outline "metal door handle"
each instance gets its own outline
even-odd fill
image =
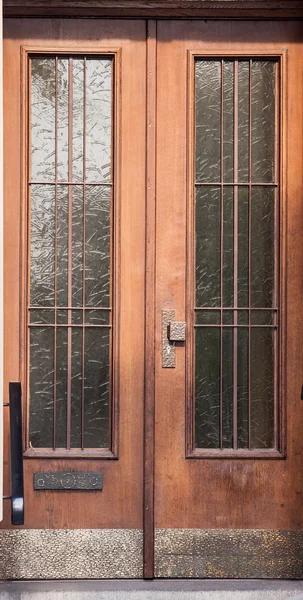
[[[186,326],[185,322],[181,321],[169,321],[168,325],[167,334],[169,341],[174,342],[176,342],[185,341],[186,337]]]
[[[175,368],[175,342],[184,342],[186,338],[186,324],[182,321],[175,321],[175,310],[171,309],[162,310],[162,368]]]

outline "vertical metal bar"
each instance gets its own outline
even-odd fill
[[[221,63],[221,136],[220,159],[221,182],[220,193],[220,236],[220,323],[223,324],[223,234],[224,212],[224,188],[223,184],[224,178],[224,61],[222,58]],[[219,443],[220,449],[223,449],[223,329],[221,326],[220,331],[220,393],[219,438]]]
[[[248,194],[249,192],[248,203],[248,326],[248,381],[247,383],[248,387],[248,414],[247,418],[248,440],[248,449],[251,449],[251,231],[252,187],[252,61],[250,58],[249,65],[249,146],[248,150],[249,156],[249,187]]]
[[[72,306],[72,197],[73,187],[69,185],[68,190],[68,308],[68,347],[67,351],[68,355],[67,364],[67,449],[70,450],[71,436],[71,392],[72,370],[72,312],[70,307]],[[72,182],[72,157],[73,127],[72,117],[73,115],[73,59],[69,57],[69,70],[68,103],[68,180]]]
[[[83,271],[82,290],[83,294],[82,299],[82,304],[83,308],[82,315],[83,318],[82,323],[82,381],[81,406],[81,448],[84,449],[84,416],[85,400],[84,396],[85,390],[85,317],[85,297],[86,293],[85,286],[85,257],[86,235],[86,57],[84,57],[83,62],[83,183],[84,181],[83,188]]]
[[[238,303],[238,186],[236,185],[238,181],[238,61],[235,59],[234,66],[234,184],[235,182],[234,191],[234,265],[234,325],[238,325],[238,313],[237,309]],[[237,450],[237,390],[238,368],[237,362],[238,360],[238,327],[233,327],[233,345],[234,349],[233,364],[233,448]]]
[[[23,462],[22,435],[22,407],[21,382],[9,382],[9,395],[10,417],[10,457],[11,479],[12,514],[12,525],[24,525],[24,485]]]
[[[54,261],[54,309],[55,314],[54,325],[54,390],[53,395],[54,399],[53,418],[53,448],[55,451],[56,445],[56,420],[57,398],[57,391],[56,387],[57,381],[57,312],[57,241],[58,197],[57,179],[58,179],[57,169],[58,159],[58,56],[56,56],[55,63],[55,233],[54,254],[55,252]]]

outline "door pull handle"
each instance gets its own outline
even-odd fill
[[[182,321],[175,321],[175,310],[171,309],[166,309],[162,311],[162,368],[175,368],[175,344],[179,342],[185,342],[186,338],[186,323]]]

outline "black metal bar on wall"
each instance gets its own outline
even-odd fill
[[[21,398],[21,382],[9,382],[9,389],[10,424],[10,457],[11,479],[11,493],[12,507],[11,520],[13,525],[24,525],[24,489],[23,466],[22,437],[22,421]]]

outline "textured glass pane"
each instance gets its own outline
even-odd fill
[[[83,311],[81,311],[73,310],[72,312],[71,310],[72,322],[73,324],[77,324],[78,325],[83,323]]]
[[[274,197],[274,189],[267,187],[253,187],[252,192],[251,225],[251,306],[264,308],[273,306],[275,282],[274,271],[274,258],[275,250],[274,227],[275,216]]]
[[[85,448],[97,448],[108,447],[109,443],[109,410],[110,388],[110,332],[106,329],[91,329],[87,328],[85,331],[85,366],[84,421],[85,426],[84,443]]]
[[[223,323],[226,324],[233,324],[234,317],[234,313],[233,311],[229,311],[225,310],[224,312],[223,310]]]
[[[85,322],[88,324],[107,325],[110,323],[111,313],[110,311],[92,310],[86,310],[85,313]]]
[[[221,149],[220,145],[221,131],[221,65],[220,61],[196,61],[196,177],[198,181],[211,182],[216,182],[220,181],[220,167]]]
[[[55,58],[33,58],[31,61],[31,163],[32,179],[36,181],[50,181],[54,180],[55,174],[55,99],[56,95],[55,72]]]
[[[239,187],[238,190],[238,307],[247,307],[249,303],[248,293],[249,277],[249,239],[248,235],[249,229],[248,206],[248,188],[244,187]]]
[[[228,328],[223,328],[222,333],[222,437],[222,444],[223,448],[232,448],[233,444],[233,330]]]
[[[243,311],[238,311],[238,324],[243,325],[248,325],[249,321],[249,311],[245,311],[241,310]]]
[[[223,141],[224,150],[223,148],[224,166],[224,182],[234,182],[234,61],[224,61],[224,78],[223,121],[224,126],[223,129]]]
[[[272,329],[260,328],[251,329],[251,448],[270,448],[274,447],[274,337],[275,333]]]
[[[106,307],[110,306],[110,195],[111,191],[109,187],[105,186],[87,186],[86,197],[86,234],[85,259],[86,306],[102,306]]]
[[[244,183],[248,181],[249,177],[249,61],[239,61],[238,66],[238,181]]]
[[[198,187],[196,190],[196,306],[220,306],[220,188],[211,187]]]
[[[110,325],[112,321],[111,311],[92,310],[96,307],[110,307],[110,269],[111,247],[110,225],[112,188],[110,184],[112,168],[112,79],[113,59],[73,56],[55,56],[51,58],[32,58],[30,89],[31,101],[31,140],[30,159],[33,179],[42,183],[30,186],[30,304],[38,307],[29,312],[29,323],[42,326],[33,328],[30,341],[30,394],[30,428],[33,446],[53,448],[54,393],[54,373],[56,377],[56,392],[55,441],[56,447],[67,448],[67,407],[71,402],[71,448],[82,448],[82,430],[85,426],[86,446],[100,448],[109,445],[110,355],[110,329],[100,328],[82,329],[84,325]],[[35,374],[38,370],[41,381],[41,406],[35,391],[38,385]],[[88,183],[93,182],[102,185],[75,185],[84,180]],[[52,406],[52,420],[44,414]],[[43,325],[57,323],[56,335],[53,328]],[[42,404],[47,386],[50,394]],[[67,181],[69,185],[48,185]],[[55,307],[43,311],[40,307]],[[71,331],[66,327],[69,322],[72,326]],[[42,431],[38,426],[40,416]],[[83,410],[86,417],[82,423]],[[85,383],[82,376],[85,369]],[[69,388],[72,394],[67,397]]]
[[[223,305],[227,307],[232,307],[234,303],[234,214],[233,216],[234,208],[233,189],[228,187],[224,189],[223,198]]]
[[[67,439],[66,438],[67,416],[67,328],[57,328],[56,337],[56,382],[56,447],[66,448]]]
[[[30,299],[31,305],[46,306],[52,306],[54,302],[55,279],[54,275],[55,259],[55,186],[32,185],[31,190],[31,213],[30,248]]]
[[[251,324],[254,325],[273,325],[275,322],[275,315],[276,313],[272,311],[265,311],[261,310],[257,311],[252,310],[251,313]]]
[[[56,283],[57,289],[57,306],[68,306],[68,190],[67,186],[58,186],[57,191],[57,256],[56,275],[57,279]]]
[[[53,310],[31,310],[30,313],[30,320],[31,324],[54,324],[54,320],[55,316]]]
[[[60,324],[66,324],[68,320],[68,311],[66,310],[58,310],[56,311],[57,319],[57,323]]]
[[[220,395],[220,329],[203,327],[195,330],[196,349],[195,354],[195,397],[196,401],[195,408],[195,446],[205,448],[219,448],[219,417]]]
[[[275,278],[277,243],[275,239],[275,187],[259,185],[273,182],[275,174],[276,120],[276,62],[267,60],[244,60],[196,61],[196,174],[198,183],[222,182],[223,187],[196,185],[196,253],[195,257],[196,291],[195,307],[222,307],[221,311],[196,311],[196,352],[195,356],[196,408],[195,420],[196,446],[204,448],[254,448],[271,448],[273,443],[274,401],[274,387],[273,361],[275,328],[266,330],[266,325],[278,325],[278,313],[270,309],[276,301]],[[222,440],[220,440],[220,372],[222,397]],[[233,438],[233,421],[237,416],[237,440]],[[249,397],[256,417],[249,416]],[[262,363],[259,381],[257,368],[253,363]],[[235,150],[238,163],[238,172],[234,172]],[[260,184],[250,188],[244,183],[251,181]],[[237,395],[237,415],[233,414],[233,406]],[[235,365],[237,369],[237,381],[233,381]],[[239,186],[223,185],[239,181]],[[256,424],[261,414],[263,426]],[[221,324],[223,328],[210,327]],[[251,369],[251,383],[248,377]],[[257,402],[263,405],[259,410]]]
[[[237,415],[237,424],[238,446],[240,448],[248,448],[248,388],[249,384],[248,379],[248,336],[249,338],[248,328],[238,328],[238,338],[237,351],[238,355],[237,362],[237,408],[238,406]]]
[[[112,129],[111,125],[112,111],[112,61],[103,59],[86,59],[86,178],[88,182],[92,182],[109,181],[111,177],[111,141]]]
[[[73,154],[72,161],[72,175],[73,181],[83,180],[83,143],[84,139],[83,134],[83,129],[84,91],[84,59],[73,59],[73,128],[72,132],[73,136],[73,146],[72,150]]]
[[[253,61],[252,66],[252,182],[270,182],[274,181],[275,158],[275,88],[276,82],[275,73],[276,65],[274,61]]]
[[[59,181],[68,181],[68,102],[69,89],[68,66],[68,59],[62,58],[58,58],[58,95],[57,99],[58,103],[57,110],[57,177]]]
[[[72,305],[76,307],[83,305],[83,216],[84,212],[83,207],[83,190],[82,186],[73,186],[72,197]],[[95,225],[95,230],[98,231],[99,225],[96,220]]]
[[[196,313],[196,324],[198,325],[211,324],[220,324],[220,318],[221,316],[220,311],[216,311],[212,310],[213,311],[201,310],[197,310]]]
[[[82,337],[83,333],[81,328],[72,328],[72,367],[71,390],[71,448],[81,448],[81,410],[82,388]]]
[[[54,385],[54,329],[51,327],[44,328],[36,327],[31,329],[30,336],[30,379],[29,383],[30,403],[30,413],[29,432],[30,444],[34,447],[53,447],[53,423],[54,415],[53,411],[54,405],[53,399]]]

